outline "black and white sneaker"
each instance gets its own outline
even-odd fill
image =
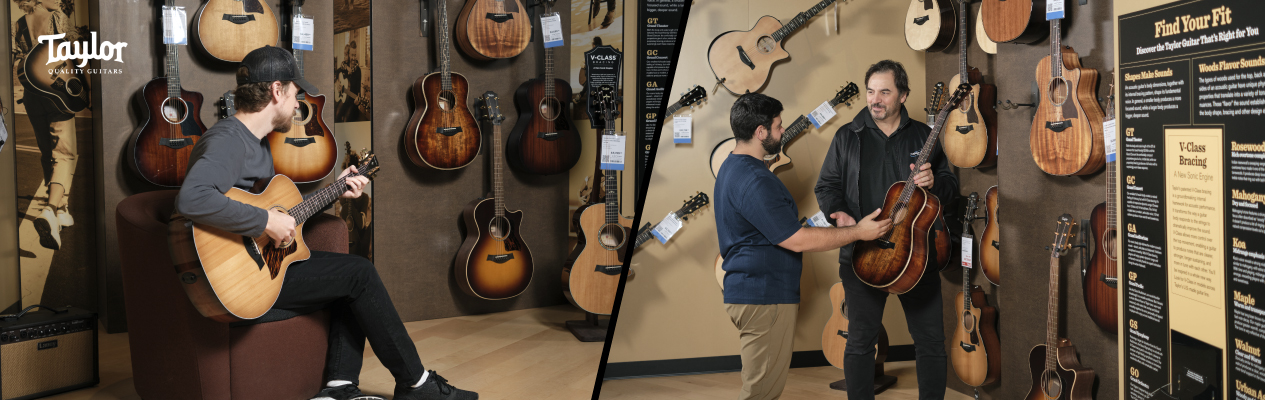
[[[340,385],[342,386],[324,388],[310,400],[387,400],[383,397],[374,395],[363,395],[355,384]]]
[[[393,399],[396,400],[477,400],[479,395],[475,392],[459,389],[447,383],[447,380],[440,376],[432,370],[427,380],[420,386],[415,388],[411,387],[397,387]]]

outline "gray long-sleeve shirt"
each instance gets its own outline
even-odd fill
[[[268,179],[275,175],[272,158],[268,142],[255,137],[235,116],[220,121],[205,132],[193,149],[190,158],[187,175],[176,199],[176,211],[197,223],[213,226],[235,234],[251,237],[259,237],[264,233],[268,220],[268,214],[266,210],[229,199],[224,194],[234,187],[249,191],[259,179]]]

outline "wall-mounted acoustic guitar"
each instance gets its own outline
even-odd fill
[[[957,376],[966,384],[976,387],[993,383],[999,378],[1001,371],[1000,346],[996,330],[996,309],[988,304],[984,291],[978,286],[971,284],[970,272],[973,268],[973,260],[964,260],[962,271],[962,291],[956,295],[955,303],[958,319],[951,342],[950,358]],[[972,238],[971,222],[975,217],[978,199],[977,193],[971,193],[963,220],[963,243]]]
[[[984,29],[990,39],[995,42],[1002,43],[1008,42],[1022,44],[1028,44],[1033,43],[1045,37],[1046,32],[1045,28],[1047,23],[1044,14],[1046,7],[1046,0],[983,0],[981,17],[984,24]]]
[[[157,186],[180,187],[185,177],[190,154],[194,144],[207,129],[201,120],[200,113],[203,97],[201,93],[186,91],[180,85],[177,44],[166,44],[165,77],[153,79],[142,88],[143,109],[147,111],[146,121],[134,135],[128,148],[129,165],[145,180]],[[166,0],[167,6],[174,6],[174,0]]]
[[[406,152],[413,163],[419,166],[443,170],[458,169],[470,164],[479,153],[482,147],[479,127],[467,104],[469,89],[468,81],[463,75],[451,71],[450,46],[446,1],[438,1],[439,27],[440,34],[437,39],[440,70],[418,78],[412,86],[412,94],[416,104],[409,122],[406,127],[405,140]]]
[[[982,50],[989,54],[997,54],[997,43],[990,39],[985,30],[984,23],[984,7],[981,6],[977,15],[974,34],[978,44]]]
[[[457,16],[455,29],[458,46],[470,57],[481,60],[487,60],[509,58],[519,55],[528,45],[531,38],[533,25],[522,2],[518,0],[467,0],[464,6]],[[441,25],[441,29],[447,29],[445,25]]]
[[[947,116],[971,91],[971,86],[962,83],[937,116],[935,126],[921,150],[908,179],[892,184],[887,191],[882,210],[876,219],[892,218],[893,224],[892,230],[876,240],[856,242],[853,255],[853,270],[861,281],[876,288],[895,294],[902,294],[913,288],[920,280],[929,266],[934,266],[949,257],[939,257],[942,249],[936,248],[937,259],[931,259],[928,242],[933,227],[938,220],[942,220],[940,199],[928,191],[911,183],[923,164],[929,162],[939,134],[944,130]]]
[[[952,164],[962,168],[981,168],[995,165],[997,156],[997,113],[993,106],[996,100],[996,86],[984,83],[981,72],[967,63],[969,43],[963,40],[960,44],[959,67],[959,74],[950,80],[949,87],[956,87],[960,84],[966,83],[972,86],[972,92],[949,116],[947,121],[948,131],[942,137],[942,144],[945,155]],[[959,13],[959,37],[967,38],[967,12]],[[962,10],[969,10],[969,3],[965,0],[959,3]]]
[[[520,114],[507,142],[507,158],[510,166],[524,172],[543,175],[557,174],[570,170],[578,161],[582,152],[581,139],[572,122],[566,105],[572,98],[571,85],[564,80],[555,77],[553,48],[545,48],[545,73],[543,77],[529,80],[520,85],[514,96],[514,102]],[[547,11],[552,9],[553,1],[547,1]],[[480,0],[486,2],[494,0]]]
[[[769,156],[764,160],[770,171],[775,172],[778,168],[791,163],[791,159],[786,155],[785,146],[793,139],[813,125],[806,115],[802,115],[785,128],[781,138],[782,148],[778,154]],[[713,150],[710,156],[710,164],[712,175],[716,177],[723,162],[737,146],[736,138],[730,137],[719,143]],[[858,86],[850,82],[846,86],[841,88],[829,102],[830,107],[834,107],[842,103],[850,106],[851,98],[859,93]]]
[[[493,124],[493,192],[491,198],[476,199],[463,209],[463,219],[468,234],[456,257],[455,269],[458,286],[466,293],[483,299],[496,300],[512,298],[522,293],[530,284],[534,270],[533,259],[528,246],[521,237],[523,212],[518,210],[512,212],[506,208],[502,171],[501,125],[505,118],[500,111],[498,98],[495,92],[489,91],[482,96],[483,104],[481,117]]]
[[[979,249],[981,269],[987,279],[995,285],[1000,285],[999,248],[999,223],[998,216],[999,212],[998,193],[998,186],[994,185],[987,190],[985,195],[986,215],[986,226],[981,236]]]
[[[699,192],[685,201],[683,206],[671,213],[681,220],[688,220],[689,215],[710,203],[710,199],[706,193]],[[648,222],[639,229],[634,242],[633,249],[637,248],[654,237],[653,232],[658,225]]]
[[[312,93],[299,93],[298,98],[298,107],[292,121],[289,132],[272,132],[267,136],[270,146],[276,174],[285,175],[297,183],[308,183],[322,179],[333,171],[337,160],[337,141],[332,132],[325,123],[322,115],[326,99],[324,95]],[[304,61],[303,50],[293,49],[300,76],[303,76]],[[304,0],[292,0],[295,15],[301,15],[301,7]]]
[[[1097,374],[1091,369],[1081,367],[1074,347],[1069,339],[1058,337],[1058,329],[1060,253],[1069,247],[1070,237],[1075,234],[1075,224],[1070,214],[1064,214],[1059,217],[1050,256],[1049,299],[1046,340],[1044,344],[1036,344],[1030,352],[1029,362],[1032,382],[1025,400],[1090,400],[1092,396],[1092,387]]]
[[[623,258],[630,234],[631,221],[620,214],[619,179],[615,179],[615,171],[605,170],[605,202],[581,206],[575,213],[574,222],[579,228],[577,244],[563,268],[562,280],[565,297],[573,304],[591,314],[608,315],[612,312],[616,293],[623,268]],[[615,135],[616,110],[618,105],[612,94],[608,94],[600,100],[605,126],[602,136]]]
[[[169,246],[176,272],[188,297],[203,316],[222,322],[232,322],[258,318],[268,311],[277,300],[289,265],[310,258],[310,252],[302,237],[302,227],[308,218],[314,216],[348,190],[345,177],[314,193],[306,201],[295,184],[282,174],[269,179],[259,180],[251,191],[232,188],[224,195],[230,199],[263,209],[280,211],[293,217],[296,223],[295,236],[291,242],[278,249],[267,234],[253,238],[233,234],[211,226],[195,223],[183,216],[175,215],[169,224]],[[356,172],[347,176],[372,176],[379,168],[375,155],[364,153]]]
[[[693,105],[706,99],[707,97],[707,92],[700,85],[694,85],[690,90],[682,94],[679,100],[666,108],[666,116],[673,116],[678,111],[685,107],[693,107]]]
[[[1087,309],[1092,320],[1101,328],[1112,333],[1117,333],[1117,291],[1118,277],[1116,214],[1116,164],[1114,156],[1107,163],[1106,201],[1097,205],[1092,211],[1090,224],[1096,244],[1087,272],[1083,277],[1083,292]],[[1108,108],[1107,121],[1114,120],[1114,78],[1108,98]]]
[[[49,44],[41,40],[24,58],[21,68],[17,68],[17,76],[27,93],[36,93],[49,100],[63,113],[75,113],[81,111],[89,106],[91,102],[89,87],[85,77],[72,59],[52,63],[48,63],[50,48]]]
[[[1061,45],[1061,20],[1057,19],[1050,22],[1050,55],[1042,59],[1038,65],[1035,74],[1040,90],[1040,101],[1031,126],[1030,145],[1034,161],[1046,173],[1059,176],[1091,174],[1104,167],[1104,143],[1102,129],[1103,113],[1096,97],[1098,71],[1090,68],[1082,68],[1079,55],[1070,47]]]
[[[937,52],[946,49],[954,40],[957,20],[952,1],[948,0],[911,0],[907,12],[905,23],[905,37],[908,45],[912,50]]]
[[[249,52],[266,45],[276,46],[279,42],[280,28],[274,13],[265,0],[208,0],[197,11],[193,33],[201,47],[211,56],[224,62],[241,62]]]
[[[741,95],[750,92],[758,92],[766,83],[773,63],[788,58],[790,54],[781,47],[781,41],[835,0],[823,0],[806,11],[801,13],[784,25],[778,19],[767,15],[760,18],[749,31],[728,31],[717,36],[710,45],[708,51],[708,59],[710,67],[719,83],[732,93]]]

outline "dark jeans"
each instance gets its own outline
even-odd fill
[[[363,257],[347,254],[313,251],[310,259],[293,265],[288,269],[282,289],[274,308],[294,310],[314,309],[328,304],[331,316],[326,372],[326,380],[343,380],[357,382],[361,370],[366,337],[381,362],[393,375],[398,385],[412,386],[421,378],[424,370],[413,342],[404,327],[373,264]]]
[[[935,268],[929,268],[921,281],[907,293],[898,296],[905,314],[909,332],[914,339],[919,400],[941,400],[945,397],[947,370],[940,278]],[[870,400],[876,398],[873,391],[875,347],[882,325],[882,318],[888,293],[865,284],[855,275],[850,265],[842,266],[840,272],[845,294],[849,333],[844,360],[844,374],[847,381],[847,396],[849,400]]]

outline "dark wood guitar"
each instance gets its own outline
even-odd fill
[[[132,137],[128,152],[129,165],[146,181],[157,186],[179,187],[185,178],[190,154],[195,143],[207,129],[201,120],[200,114],[203,98],[201,93],[183,90],[180,83],[177,45],[166,44],[165,77],[153,79],[142,88],[143,108],[147,113],[144,124]],[[173,6],[175,0],[166,0],[167,6]]]
[[[574,305],[590,314],[611,315],[624,261],[623,257],[625,248],[629,241],[631,221],[620,214],[619,185],[615,171],[605,170],[605,202],[589,204],[580,207],[575,213],[574,222],[579,228],[577,245],[573,250],[563,268],[562,279],[565,297]],[[601,100],[602,112],[605,122],[603,135],[615,135],[615,115],[618,105],[613,96],[608,94]]]
[[[1030,145],[1034,161],[1046,173],[1060,176],[1092,174],[1104,167],[1104,143],[1102,129],[1103,114],[1096,97],[1098,71],[1090,68],[1082,68],[1079,55],[1070,47],[1061,45],[1061,20],[1054,20],[1050,22],[1051,54],[1041,60],[1036,71],[1036,80],[1040,89],[1040,100],[1031,128]]]
[[[276,46],[279,42],[280,28],[274,13],[265,0],[209,0],[199,8],[194,18],[195,22],[192,36],[196,37],[203,50],[216,59],[227,62],[241,62],[250,51],[268,45]]]
[[[531,38],[533,24],[526,12],[524,5],[520,0],[467,0],[464,6],[457,16],[455,29],[458,46],[470,57],[481,60],[501,59],[515,57],[525,50]],[[440,28],[447,29],[442,24]]]
[[[981,268],[986,278],[995,285],[1000,285],[999,249],[1000,245],[999,241],[998,198],[998,186],[994,185],[987,190],[985,195],[986,215],[986,226],[980,239],[979,256]]]
[[[856,242],[853,255],[853,270],[862,282],[890,293],[901,294],[910,290],[919,282],[929,266],[934,266],[940,259],[930,260],[929,235],[937,220],[942,220],[940,200],[928,191],[912,183],[915,176],[923,164],[929,161],[948,114],[971,92],[971,86],[962,84],[937,116],[935,126],[921,150],[908,179],[892,184],[888,189],[882,210],[876,219],[893,219],[893,229],[877,240]],[[939,247],[935,253],[940,254]]]
[[[770,156],[764,160],[770,171],[775,172],[778,168],[791,163],[791,158],[786,155],[785,146],[793,139],[813,125],[806,115],[801,115],[789,125],[787,125],[782,135],[782,149],[778,154]],[[710,156],[711,171],[715,177],[724,161],[737,146],[736,138],[730,137],[719,143],[713,150]],[[858,86],[850,82],[846,86],[842,87],[829,102],[830,106],[834,107],[841,103],[850,106],[851,99],[859,93]]]
[[[325,123],[322,115],[326,100],[325,96],[313,93],[299,93],[298,98],[298,107],[292,121],[289,132],[272,132],[267,136],[270,146],[276,174],[285,175],[297,183],[307,183],[321,180],[333,171],[337,160],[337,141],[332,132]],[[303,51],[294,48],[293,52],[301,77],[303,73],[304,64]],[[304,0],[292,0],[293,11],[296,15],[301,14],[301,7]]]
[[[1044,14],[1046,6],[1046,0],[983,0],[981,18],[983,19],[984,29],[988,36],[993,42],[1002,43],[1008,42],[1022,44],[1030,44],[1044,38],[1047,32],[1045,28],[1047,24]]]
[[[1090,223],[1096,245],[1087,272],[1083,277],[1083,291],[1085,303],[1092,320],[1102,329],[1113,333],[1117,332],[1117,289],[1118,279],[1116,199],[1116,164],[1114,156],[1107,163],[1107,191],[1106,201],[1097,205],[1092,211]],[[1107,120],[1114,120],[1114,81],[1108,99],[1110,113]]]
[[[773,64],[790,56],[781,46],[781,41],[830,4],[837,0],[823,0],[806,11],[801,13],[784,25],[778,19],[767,15],[760,18],[749,31],[728,31],[717,36],[708,47],[708,59],[710,68],[721,85],[734,94],[742,94],[750,92],[758,92],[766,83]]]
[[[439,1],[440,34],[437,38],[440,70],[418,78],[412,86],[412,94],[416,104],[405,132],[405,142],[406,152],[413,163],[419,166],[443,170],[457,169],[469,165],[479,153],[482,146],[479,126],[467,105],[469,86],[465,76],[451,71],[450,46],[446,1]]]
[[[1067,248],[1071,237],[1075,234],[1075,224],[1070,214],[1063,214],[1058,219],[1054,242],[1051,249],[1050,264],[1049,305],[1048,309],[1046,343],[1034,346],[1030,352],[1029,361],[1032,382],[1025,400],[1089,400],[1093,397],[1091,391],[1096,375],[1092,369],[1081,367],[1074,347],[1069,339],[1058,337],[1058,323],[1060,270],[1059,261],[1060,253]]]
[[[685,201],[683,206],[671,213],[683,221],[688,220],[689,215],[710,203],[709,196],[705,193],[700,192]],[[633,249],[637,248],[654,237],[653,232],[658,225],[648,222],[639,229],[634,242]]]
[[[567,104],[572,97],[571,85],[564,80],[555,78],[554,48],[545,48],[545,73],[543,77],[529,80],[520,85],[513,98],[520,114],[507,142],[507,159],[511,167],[527,173],[546,175],[556,174],[568,171],[578,162],[582,151],[582,141],[570,117]],[[549,1],[547,10],[551,10],[553,1]],[[494,0],[480,0],[485,2]]]
[[[515,297],[525,291],[531,281],[535,269],[529,247],[521,237],[523,212],[519,210],[510,211],[505,206],[505,196],[502,173],[501,125],[505,118],[500,111],[498,98],[496,92],[488,91],[481,97],[484,103],[482,117],[493,125],[493,192],[490,198],[477,199],[468,204],[463,211],[463,219],[467,232],[466,238],[456,257],[455,269],[458,286],[467,294],[489,300],[499,300]]]
[[[1001,370],[1000,346],[996,330],[996,309],[988,304],[985,293],[979,286],[971,284],[970,272],[973,268],[973,260],[962,260],[964,268],[962,268],[962,291],[956,295],[954,304],[957,310],[958,319],[953,335],[950,356],[956,374],[966,384],[976,387],[993,383],[999,378]],[[963,244],[972,238],[971,222],[975,217],[978,199],[977,193],[971,193],[963,220]]]
[[[946,49],[954,40],[957,16],[951,0],[911,0],[906,15],[904,31],[908,46],[913,50],[937,52]]]
[[[278,210],[292,216],[296,221],[295,238],[279,249],[267,234],[252,238],[233,234],[211,226],[196,223],[180,215],[173,216],[169,225],[169,247],[179,280],[191,301],[202,315],[220,322],[232,322],[258,318],[271,309],[279,294],[290,264],[308,259],[310,252],[302,237],[302,224],[347,191],[346,176],[316,192],[305,200],[295,184],[282,174],[270,179],[258,181],[251,191],[232,188],[224,195],[230,199],[267,210]],[[371,176],[379,170],[376,156],[365,153],[356,173],[347,176]]]
[[[950,113],[946,123],[950,131],[942,136],[942,146],[947,159],[953,164],[962,168],[975,168],[990,167],[996,164],[997,152],[997,113],[993,106],[996,101],[996,86],[984,83],[982,73],[976,68],[970,67],[967,61],[969,42],[965,41],[960,42],[959,74],[950,80],[949,87],[956,87],[963,82],[972,85],[972,94],[961,102],[955,111]],[[967,13],[963,12],[959,14],[959,37],[967,38]],[[964,0],[959,5],[964,10],[969,10],[969,3]]]
[[[39,94],[48,99],[63,113],[76,113],[88,107],[91,103],[89,86],[87,80],[73,59],[49,63],[50,47],[48,43],[41,41],[23,58],[22,68],[17,69],[17,78],[27,92]]]

